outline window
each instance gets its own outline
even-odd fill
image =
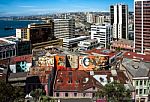
[[[95,93],[92,93],[92,97],[95,97]]]
[[[80,83],[80,80],[76,80],[76,84]]]
[[[95,87],[93,87],[93,90],[95,90]]]
[[[74,96],[77,97],[77,93],[74,93]]]
[[[140,89],[139,94],[142,94],[142,89]]]
[[[72,80],[70,78],[68,82],[70,85],[72,82]]]
[[[59,93],[56,93],[56,97],[59,97]]]
[[[86,95],[86,93],[83,93],[83,97],[87,96]]]
[[[68,93],[65,93],[65,97],[68,97]]]
[[[138,81],[139,83],[138,79],[136,82],[136,86],[138,86]]]
[[[144,89],[144,94],[148,94],[147,93],[146,91],[148,90]]]
[[[138,96],[138,89],[136,89],[136,93]]]
[[[146,86],[147,85],[147,81],[145,79],[144,81],[144,85]]]
[[[143,83],[141,80],[140,83],[141,87]]]

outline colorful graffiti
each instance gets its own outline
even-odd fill
[[[106,67],[109,63],[109,56],[83,56],[85,57],[82,56],[80,57],[79,58],[79,70],[100,70]]]
[[[57,70],[60,70],[66,68],[66,56],[55,56],[56,62],[56,66]]]
[[[66,62],[66,67],[69,68],[76,68],[74,69],[78,68],[78,61],[79,59],[77,55],[67,55]]]
[[[54,68],[54,56],[48,56],[50,57],[43,56],[45,57],[39,57],[38,64],[38,66],[42,66],[40,67],[47,66],[53,66]]]

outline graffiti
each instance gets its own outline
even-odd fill
[[[79,60],[79,70],[94,70],[92,69],[97,70],[98,70],[102,68],[103,68],[109,64],[109,57],[107,56],[83,56],[85,57],[80,57]]]
[[[66,68],[66,56],[55,56],[56,60],[56,66],[58,70],[61,69]]]
[[[45,57],[40,57],[38,61],[38,65],[41,66],[53,66],[54,68],[54,57],[53,56],[49,57],[43,56]]]

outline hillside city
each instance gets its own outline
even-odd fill
[[[60,13],[48,15],[26,16],[0,18],[2,20],[37,20],[44,21],[41,23],[32,23],[23,28],[17,28],[15,36],[1,37],[0,40],[0,91],[2,92],[0,95],[0,102],[150,102],[150,0],[134,0],[134,12],[129,12],[127,4],[120,4],[110,5],[109,12],[80,12]],[[5,30],[15,29],[13,28],[5,28]]]

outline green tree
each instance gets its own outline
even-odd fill
[[[0,81],[0,102],[11,102],[17,100],[15,101],[19,102],[19,100],[23,100],[25,95],[23,91],[24,90],[19,87],[15,87],[10,84],[5,82],[1,80]]]
[[[36,101],[40,99],[40,95],[41,96],[45,95],[45,91],[42,89],[34,89],[36,90],[32,90],[30,93],[30,94],[35,100]]]
[[[113,83],[109,83],[105,85],[103,89],[98,91],[96,94],[97,97],[100,98],[105,98],[109,101],[107,102],[130,102],[131,96],[130,90],[127,90],[124,86],[124,85],[117,82],[111,82]]]

